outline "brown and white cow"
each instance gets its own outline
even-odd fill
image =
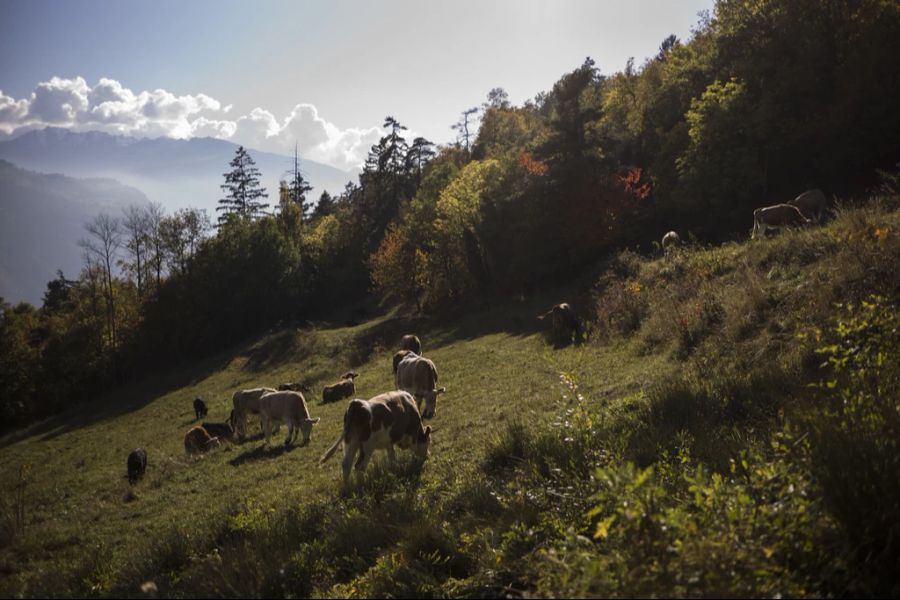
[[[827,206],[827,200],[823,192],[819,189],[812,189],[804,192],[787,204],[797,207],[805,218],[812,220],[819,221]]]
[[[260,411],[259,408],[259,399],[263,394],[277,391],[272,388],[264,387],[237,391],[233,395],[233,426],[236,432],[242,436],[246,434],[246,423],[249,415],[253,414],[258,415]]]
[[[213,436],[201,425],[196,425],[186,432],[184,439],[184,443],[185,449],[188,454],[195,454],[205,452],[211,448],[219,446],[219,439]]]
[[[293,391],[273,391],[262,395],[259,399],[260,420],[265,434],[266,443],[269,443],[273,425],[283,423],[287,425],[288,432],[284,443],[287,447],[297,436],[298,431],[302,433],[303,439],[302,445],[306,445],[309,441],[313,425],[319,422],[320,418],[311,419],[302,393]]]
[[[779,228],[787,226],[794,226],[807,224],[812,222],[805,217],[798,208],[789,204],[778,204],[776,205],[760,208],[754,210],[754,223],[751,235],[751,239],[756,239],[759,237],[765,237],[765,232],[767,228]]]
[[[428,456],[432,427],[424,427],[414,398],[407,392],[397,390],[384,393],[367,400],[355,399],[351,401],[344,415],[344,426],[341,435],[320,459],[320,464],[328,460],[343,442],[344,454],[342,464],[344,485],[348,485],[351,467],[355,457],[359,453],[355,466],[358,481],[362,479],[363,473],[375,450],[386,449],[391,463],[395,460],[394,446],[411,449],[416,456],[423,459]]]
[[[398,390],[402,390],[410,393],[418,400],[425,400],[422,409],[422,417],[427,419],[435,417],[437,396],[446,392],[444,387],[437,389],[438,373],[433,361],[410,352],[399,361],[395,375],[395,384]]]

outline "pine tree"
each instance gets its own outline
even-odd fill
[[[336,211],[336,201],[327,190],[322,192],[318,202],[312,214],[312,218],[315,219],[332,214]]]
[[[226,194],[225,198],[220,199],[217,211],[225,211],[218,217],[218,226],[223,225],[233,213],[242,218],[255,218],[261,216],[269,205],[258,202],[258,198],[268,198],[267,190],[259,184],[260,171],[255,167],[255,163],[246,150],[240,145],[234,158],[230,163],[232,170],[224,175],[226,183],[220,186]]]
[[[286,202],[292,202],[296,204],[300,207],[303,220],[307,219],[310,209],[311,202],[307,199],[306,194],[314,189],[303,176],[300,170],[300,161],[296,144],[293,168],[289,173],[291,179],[285,184],[284,193],[280,194],[280,201],[282,204]]]

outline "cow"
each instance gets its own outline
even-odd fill
[[[188,430],[184,437],[184,443],[185,449],[188,454],[195,454],[205,452],[211,448],[219,445],[218,438],[211,436],[207,430],[202,425],[197,425]]]
[[[292,391],[305,392],[307,393],[312,392],[310,386],[305,383],[301,382],[291,382],[289,383],[282,383],[277,387],[277,391]]]
[[[662,239],[661,246],[665,254],[667,254],[673,249],[681,244],[681,240],[679,235],[674,231],[670,231],[664,235]]]
[[[131,485],[135,485],[145,472],[147,461],[146,451],[142,448],[136,448],[128,455],[127,462],[127,477]]]
[[[573,334],[578,342],[581,337],[581,325],[572,308],[568,303],[560,303],[552,307],[549,311],[537,317],[538,319],[542,320],[549,316],[552,317],[552,332],[554,339],[562,341],[571,341]]]
[[[202,398],[199,397],[193,400],[193,407],[195,411],[195,419],[199,420],[201,418],[206,416],[208,412],[207,406],[206,405]]]
[[[353,380],[359,374],[351,371],[344,374],[339,382],[331,385],[327,385],[323,387],[322,399],[322,403],[326,403],[336,401],[353,396],[355,393],[355,385]]]
[[[806,191],[787,204],[789,204],[799,209],[805,218],[818,222],[826,208],[827,204],[827,200],[823,192],[819,188]]]
[[[402,337],[400,347],[403,350],[408,350],[416,354],[421,355],[421,343],[419,339],[416,335],[408,334]]]
[[[286,423],[288,430],[284,445],[288,447],[296,437],[298,432],[302,432],[303,440],[302,445],[309,443],[312,427],[319,422],[320,418],[311,419],[302,393],[293,391],[275,391],[263,394],[259,400],[260,418],[267,445],[270,441],[272,425],[278,423]]]
[[[209,436],[217,438],[220,440],[232,440],[234,435],[234,431],[232,423],[233,418],[230,417],[228,422],[221,423],[213,422],[204,422],[200,425],[211,435]]]
[[[409,354],[416,354],[410,350],[403,349],[395,353],[392,360],[393,366],[392,374],[396,375],[398,366],[400,362]]]
[[[355,399],[351,401],[344,415],[343,431],[336,441],[320,459],[320,465],[328,460],[343,442],[344,454],[342,463],[344,487],[349,483],[350,468],[358,451],[360,453],[355,465],[358,482],[362,479],[364,471],[375,449],[386,449],[391,463],[395,460],[394,444],[404,449],[409,447],[417,457],[424,459],[428,457],[432,428],[423,426],[415,399],[407,392],[397,390],[383,393],[368,400]]]
[[[755,209],[753,213],[754,217],[754,223],[751,235],[751,239],[756,239],[759,237],[765,237],[765,232],[767,228],[776,228],[807,224],[812,222],[804,216],[798,208],[789,204],[779,204]]]
[[[395,375],[395,384],[397,389],[408,392],[420,401],[424,399],[424,404],[421,415],[426,419],[435,417],[436,401],[438,395],[445,393],[446,389],[444,387],[436,389],[438,374],[434,363],[429,359],[422,357],[410,352],[398,363]]]
[[[246,425],[247,419],[250,414],[259,414],[259,399],[263,394],[276,391],[272,388],[263,387],[237,391],[233,395],[233,411],[234,420],[233,424],[235,431],[242,436],[246,434]]]

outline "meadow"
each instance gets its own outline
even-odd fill
[[[894,197],[843,210],[826,226],[782,233],[766,241],[686,246],[667,257],[621,251],[567,287],[472,312],[426,317],[388,306],[364,323],[350,326],[342,312],[325,322],[279,328],[200,362],[149,377],[0,440],[3,521],[0,533],[0,596],[359,596],[810,595],[896,595],[896,500],[883,492],[900,479],[890,416],[866,431],[875,445],[835,452],[828,444],[867,439],[853,426],[873,421],[842,412],[834,394],[846,388],[863,398],[870,388],[855,388],[851,369],[819,368],[837,356],[865,300],[872,321],[896,323],[896,293],[900,286],[900,219]],[[394,468],[378,455],[363,485],[340,489],[340,454],[321,467],[317,460],[339,435],[346,402],[320,405],[320,388],[351,368],[359,373],[356,397],[366,398],[393,388],[391,357],[405,333],[417,333],[448,391],[438,400],[430,458],[422,465],[401,451]],[[249,438],[194,457],[184,454],[183,433],[195,422],[191,401],[202,396],[210,407],[209,421],[225,421],[234,390],[304,380],[315,390],[305,396],[312,416],[321,418],[307,447],[282,448],[283,430],[266,446],[255,425]],[[550,344],[538,315],[560,300],[572,303],[589,326],[584,343]],[[868,373],[879,381],[874,396],[896,405],[896,364],[882,361]],[[148,449],[148,472],[134,488],[124,479],[126,455],[136,446]],[[845,473],[857,452],[883,464],[864,486]],[[897,344],[897,329],[881,327],[874,352],[884,354]]]

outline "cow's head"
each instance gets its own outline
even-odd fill
[[[313,425],[317,424],[321,420],[318,417],[314,419],[306,418],[301,420],[299,424],[300,428],[303,438],[302,444],[305,445],[309,443],[312,429]]]
[[[342,381],[343,380],[351,380],[351,382],[354,378],[359,377],[359,374],[355,372],[351,371],[349,371],[341,376]]]
[[[416,456],[423,459],[428,457],[431,438],[432,428],[428,426],[418,434],[415,444],[413,446],[413,451]]]
[[[424,400],[424,404],[422,412],[422,418],[431,418],[435,417],[437,396],[445,393],[446,389],[442,386],[441,388],[423,393]]]

